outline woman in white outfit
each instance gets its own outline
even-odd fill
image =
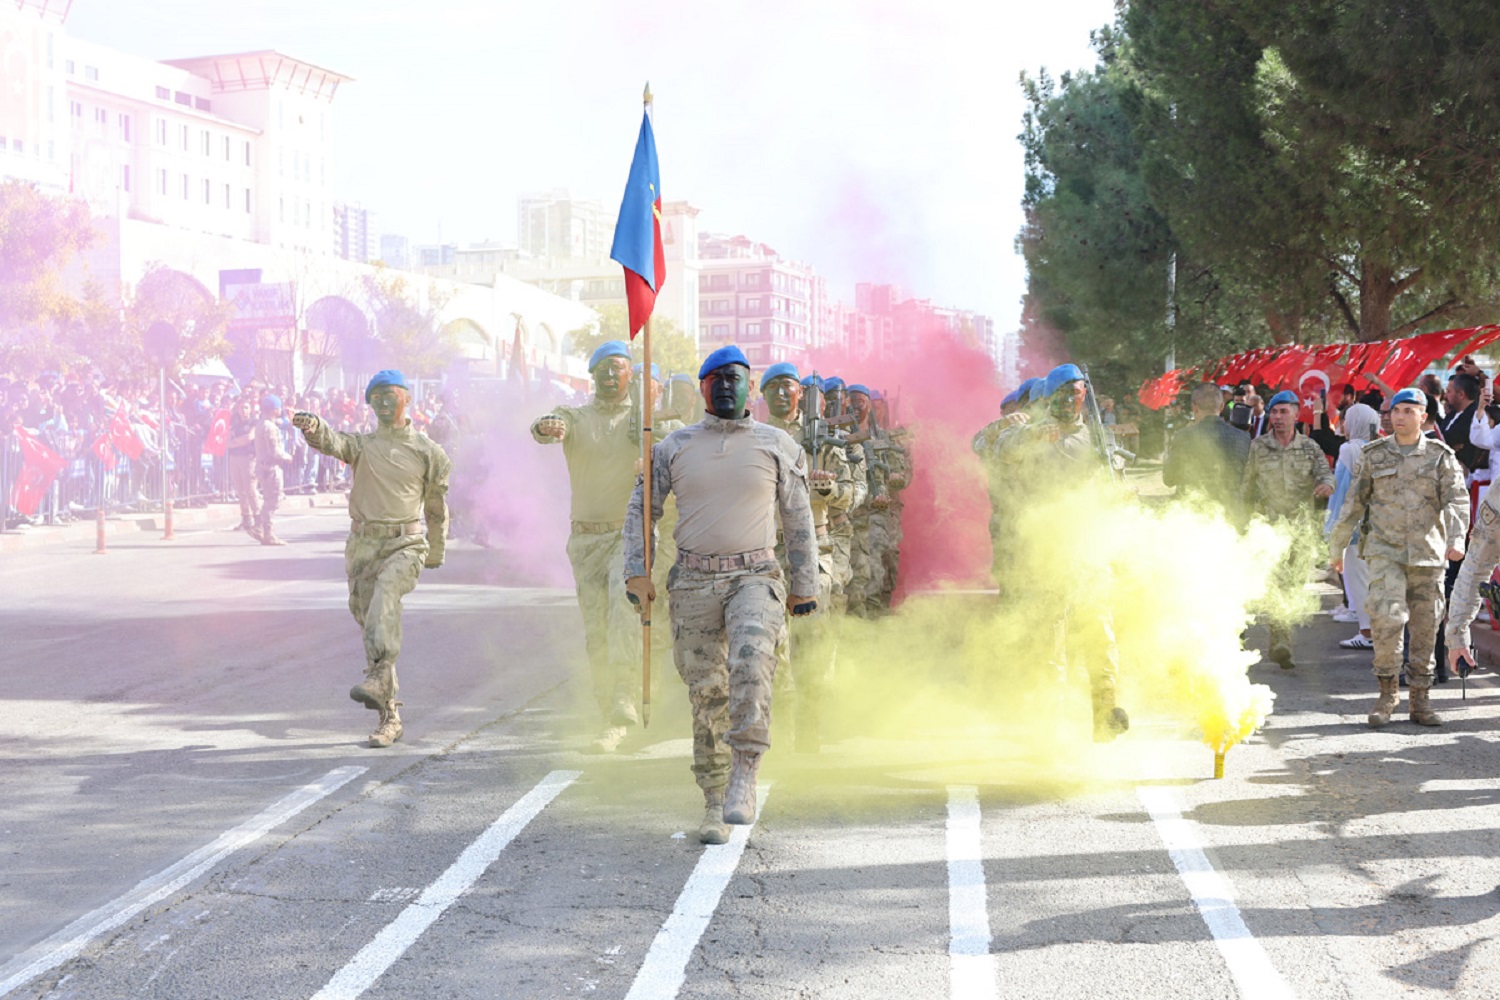
[[[1356,459],[1363,446],[1376,437],[1381,423],[1379,413],[1366,404],[1355,403],[1344,414],[1342,425],[1346,441],[1341,447],[1335,468],[1335,491],[1330,498],[1324,535],[1330,534],[1351,483]],[[1372,649],[1369,615],[1366,606],[1368,591],[1368,566],[1358,553],[1359,534],[1357,530],[1344,553],[1344,581],[1349,606],[1355,614],[1359,630],[1355,635],[1338,643],[1343,649]]]

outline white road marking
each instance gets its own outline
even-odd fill
[[[1295,994],[1249,931],[1235,903],[1232,885],[1213,868],[1202,849],[1195,823],[1183,818],[1177,796],[1170,788],[1142,788],[1137,789],[1138,797],[1150,815],[1169,854],[1226,963],[1243,1000],[1293,1000]]]
[[[228,855],[248,845],[366,771],[366,767],[350,766],[335,769],[319,780],[294,791],[249,820],[158,873],[140,882],[135,888],[107,904],[75,920],[65,928],[0,967],[0,997],[79,955],[93,940],[127,922],[138,913],[174,893],[203,874]]]
[[[950,995],[957,1000],[983,1000],[998,997],[998,968],[996,958],[990,951],[992,938],[987,907],[987,892],[982,862],[981,819],[977,788],[969,786],[950,786],[946,835],[949,886],[950,956]]]
[[[634,980],[625,1000],[669,1000],[676,997],[685,980],[686,967],[739,863],[754,824],[733,827],[727,844],[705,846],[698,862],[678,898],[671,914],[656,935]],[[758,790],[757,818],[763,810],[770,784],[762,782]]]
[[[461,853],[457,860],[430,885],[368,944],[362,949],[314,996],[312,1000],[351,1000],[366,991],[483,873],[499,855],[550,802],[582,774],[577,771],[554,771],[508,809],[483,833]]]

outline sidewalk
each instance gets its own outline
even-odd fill
[[[81,519],[62,524],[26,526],[0,532],[0,557],[7,553],[72,542],[82,544],[97,538],[97,522],[93,519]],[[228,528],[240,522],[238,503],[211,503],[204,507],[173,508],[173,529],[178,530]],[[107,516],[105,522],[106,545],[114,537],[152,531],[162,532],[166,529],[162,511]],[[315,507],[347,506],[347,493],[337,492],[282,497],[280,509],[286,511]]]

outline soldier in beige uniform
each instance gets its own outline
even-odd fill
[[[1299,403],[1294,393],[1285,390],[1272,397],[1268,410],[1270,431],[1253,440],[1242,478],[1241,494],[1246,510],[1289,525],[1297,539],[1311,537],[1315,500],[1332,495],[1335,479],[1324,453],[1313,441],[1295,430]],[[1282,622],[1270,622],[1270,658],[1284,669],[1293,669],[1290,628]],[[1299,577],[1302,569],[1298,560],[1290,557],[1282,561],[1275,575],[1275,585],[1284,591],[1301,587],[1306,581]]]
[[[729,824],[751,824],[756,812],[755,785],[760,759],[770,744],[770,716],[777,643],[785,627],[786,610],[798,616],[816,611],[818,556],[802,448],[783,431],[758,423],[748,414],[749,365],[740,349],[729,345],[710,354],[698,373],[709,412],[700,422],[674,433],[653,448],[651,515],[658,517],[666,496],[676,495],[680,515],[675,533],[679,556],[668,577],[675,666],[688,687],[693,719],[694,775],[705,796],[705,814],[698,833],[703,843],[725,843]],[[645,574],[644,483],[638,483],[630,501],[625,525],[627,590],[643,611],[655,597],[655,587]],[[789,586],[774,555],[779,514],[792,579]]]
[[[809,452],[813,467],[808,473],[812,514],[818,542],[818,610],[815,614],[794,620],[778,650],[778,662],[786,667],[786,682],[794,693],[794,749],[800,753],[817,753],[821,747],[821,714],[832,682],[837,640],[834,604],[834,545],[828,529],[831,514],[848,512],[856,496],[853,474],[842,444],[819,422],[818,441],[811,441],[800,412],[804,388],[795,365],[786,362],[770,366],[763,374],[760,388],[768,404],[768,424],[782,430],[802,444],[805,452],[811,444],[816,453]],[[791,576],[783,542],[778,544],[778,557],[784,574]]]
[[[638,625],[625,597],[621,530],[640,455],[640,442],[632,436],[630,391],[631,367],[628,347],[620,340],[602,344],[589,359],[596,394],[585,407],[560,406],[531,424],[532,439],[542,444],[561,444],[570,477],[572,529],[567,547],[583,622],[594,693],[606,726],[593,745],[600,752],[613,752],[638,720],[635,697],[641,649]]]
[[[292,420],[313,449],[351,465],[354,474],[348,500],[352,528],[344,550],[351,613],[362,629],[367,662],[364,681],[350,689],[350,698],[379,713],[377,729],[369,736],[370,747],[386,747],[402,737],[403,728],[398,709],[396,664],[402,641],[401,614],[403,597],[413,589],[423,568],[438,568],[444,561],[448,512],[446,503],[451,463],[441,447],[413,427],[405,412],[411,394],[400,371],[384,370],[372,377],[364,395],[376,414],[378,429],[369,433],[336,432],[316,414],[297,412]]]
[[[261,402],[261,418],[253,430],[254,462],[255,477],[261,494],[259,533],[255,536],[263,545],[276,546],[286,544],[273,533],[272,520],[283,494],[283,467],[292,460],[285,447],[281,431],[276,425],[275,418],[282,408],[282,401],[274,395],[266,395]]]
[[[841,616],[846,613],[848,605],[848,590],[853,578],[852,556],[855,529],[852,512],[864,504],[868,496],[868,470],[863,445],[848,443],[845,432],[830,423],[831,430],[843,440],[846,459],[849,464],[854,487],[853,499],[848,509],[831,511],[829,518],[829,535],[833,552],[833,601],[835,614]],[[836,418],[847,394],[842,378],[830,377],[821,380],[820,387],[823,394],[823,414],[825,418]],[[809,376],[803,383],[805,390],[813,376]]]
[[[1372,728],[1386,725],[1399,700],[1398,676],[1402,666],[1403,631],[1409,626],[1411,649],[1407,668],[1411,721],[1428,727],[1442,724],[1429,702],[1436,632],[1442,615],[1444,574],[1447,560],[1463,559],[1468,508],[1462,468],[1449,445],[1423,437],[1422,423],[1426,415],[1426,396],[1418,389],[1405,389],[1394,396],[1391,409],[1393,435],[1364,445],[1356,461],[1352,482],[1329,541],[1334,569],[1342,573],[1343,553],[1356,529],[1361,531],[1360,554],[1369,565],[1369,592],[1367,600],[1374,646],[1374,671],[1380,687],[1379,699],[1367,718]]]

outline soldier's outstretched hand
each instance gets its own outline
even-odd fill
[[[829,470],[813,470],[808,473],[809,482],[812,489],[821,495],[831,493],[835,487],[836,477],[835,473]]]
[[[790,595],[787,599],[787,607],[791,614],[796,617],[806,616],[815,612],[817,607],[817,601],[815,597],[810,596]]]
[[[626,584],[627,596],[637,613],[644,615],[649,602],[654,601],[656,597],[656,590],[650,578],[643,576],[634,576],[627,579]]]
[[[560,417],[546,416],[538,419],[536,426],[537,432],[543,436],[561,440],[567,435],[567,422]]]
[[[292,417],[292,424],[301,431],[307,431],[312,429],[316,426],[318,419],[316,415],[305,411],[295,411]]]

